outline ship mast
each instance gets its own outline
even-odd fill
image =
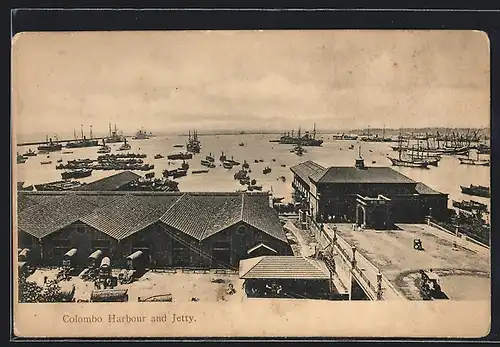
[[[316,123],[314,123],[313,134],[313,139],[315,139],[316,133]]]
[[[82,140],[84,136],[83,129],[83,124],[81,124],[81,132]]]
[[[92,125],[90,125],[90,139],[93,139],[92,130]]]
[[[112,134],[111,127],[111,123],[109,123],[109,136],[110,138],[112,136],[111,132]]]

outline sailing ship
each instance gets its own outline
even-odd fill
[[[76,136],[76,132],[74,133],[75,137],[75,140],[70,142],[66,143],[66,148],[81,148],[94,147],[99,145],[98,140],[94,139],[93,140],[92,129],[92,125],[90,125],[90,139],[86,138],[86,137],[83,132],[83,124],[81,127],[81,139],[77,139]]]
[[[126,138],[124,138],[124,142],[117,150],[117,151],[121,151],[130,150],[131,148],[130,144],[128,144]]]
[[[476,159],[473,159],[469,157],[465,158],[459,158],[460,162],[460,164],[472,165],[485,166],[489,166],[490,164],[490,160],[484,159],[480,159],[479,156],[479,151],[476,151],[477,156]]]
[[[295,136],[293,130],[291,134],[286,132],[280,137],[279,142],[281,144],[291,144],[296,145],[300,144],[303,146],[313,146],[317,147],[321,146],[324,141],[321,139],[316,139],[316,125],[315,123],[312,136],[307,130],[303,137],[301,134],[301,130],[299,126],[297,137]]]
[[[415,158],[414,153],[414,151],[410,152],[410,153],[409,157],[404,157],[402,156],[402,152],[403,152],[401,144],[402,144],[402,137],[401,134],[398,138],[399,144],[399,152],[398,150],[399,155],[398,158],[393,158],[395,157],[388,156],[388,158],[391,162],[393,166],[412,167],[419,168],[423,168],[427,169],[429,165],[428,161],[417,158]]]
[[[58,151],[62,150],[62,144],[58,143],[54,143],[52,140],[52,138],[49,139],[47,135],[46,138],[46,144],[41,145],[36,148],[40,151],[51,152]]]
[[[468,187],[464,186],[460,186],[461,190],[463,194],[488,198],[492,196],[491,195],[489,187],[478,185],[472,185],[472,184]]]
[[[194,153],[195,154],[200,153],[201,148],[201,144],[198,138],[198,135],[196,130],[194,130],[193,135],[194,136],[191,136],[191,132],[189,130],[188,138],[188,142],[186,146],[188,152]]]
[[[390,138],[385,137],[385,124],[383,128],[382,136],[380,138],[378,134],[370,135],[370,129],[368,126],[368,132],[366,136],[362,136],[360,139],[361,141],[368,142],[390,142],[394,141]]]
[[[113,132],[111,128],[111,123],[109,123],[109,133],[108,137],[105,138],[105,142],[108,143],[119,143],[124,142],[125,136],[124,138],[123,134],[119,134],[117,130],[116,124],[115,123],[114,130]]]

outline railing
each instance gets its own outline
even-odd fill
[[[448,229],[437,221],[433,221],[431,218],[427,217],[427,224],[431,226],[447,233],[453,236],[458,237],[457,232],[456,231],[452,231]],[[459,228],[458,233],[459,234],[461,234],[465,236],[465,240],[486,248],[490,248],[490,245],[489,245],[478,240],[468,235],[469,233],[462,232]]]

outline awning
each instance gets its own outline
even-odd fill
[[[325,263],[322,261],[299,256],[263,256],[242,260],[240,262],[239,279],[279,279],[302,280],[329,280],[331,275]]]
[[[132,260],[136,259],[144,254],[143,253],[142,251],[137,251],[127,257],[126,259],[128,260]]]

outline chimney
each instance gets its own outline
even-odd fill
[[[358,151],[358,157],[355,162],[355,166],[356,168],[361,170],[366,168],[364,164],[364,160],[361,155],[361,146],[359,146]]]

